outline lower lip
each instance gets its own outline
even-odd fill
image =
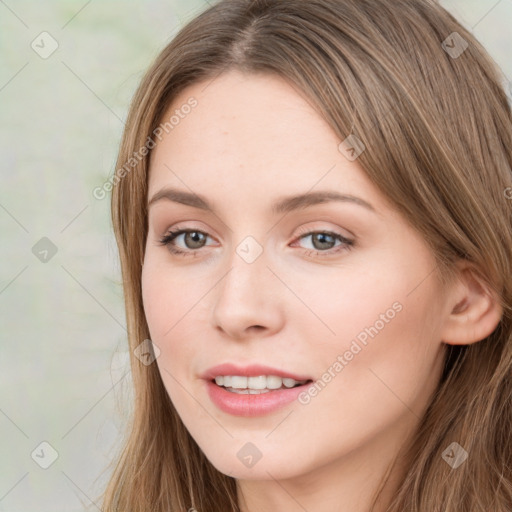
[[[211,400],[221,410],[232,415],[249,417],[258,416],[270,413],[281,408],[294,401],[311,383],[306,384],[292,388],[285,388],[271,391],[259,394],[242,394],[231,392],[211,381],[207,381],[207,389]]]

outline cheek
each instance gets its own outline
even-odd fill
[[[141,287],[142,285],[142,296],[145,315],[151,335],[151,339],[155,342],[163,336],[165,332],[172,324],[170,324],[171,319],[166,313],[174,310],[169,301],[172,297],[172,293],[169,293],[169,289],[164,286],[159,276],[156,272],[145,265],[143,269]],[[165,321],[169,319],[169,324]]]
[[[381,258],[377,261],[371,260],[367,261],[359,261],[355,264],[316,272],[302,273],[294,278],[294,291],[306,306],[289,300],[288,317],[301,326],[301,331],[309,333],[301,338],[314,344],[317,349],[329,351],[334,347],[342,352],[350,347],[350,342],[357,337],[364,346],[364,342],[372,338],[368,331],[373,325],[379,333],[389,329],[390,324],[399,321],[399,317],[403,315],[408,285],[413,279],[398,270],[400,266],[396,261],[386,262]],[[288,280],[293,279],[290,273]],[[375,334],[375,329],[370,330]]]
[[[406,293],[384,293],[381,298],[372,303],[372,307],[366,309],[364,315],[354,310],[352,318],[357,318],[335,351],[330,354],[328,366],[341,354],[342,369],[336,383],[329,393],[332,399],[341,400],[351,412],[352,417],[364,417],[368,414],[367,407],[371,402],[373,410],[368,418],[381,418],[382,422],[391,421],[407,411],[414,412],[419,416],[439,378],[442,360],[442,345],[438,337],[438,322],[436,318],[433,297],[428,293],[414,297]],[[394,303],[396,308],[388,308]]]
[[[183,286],[177,285],[168,269],[156,264],[148,256],[144,265],[141,278],[143,306],[151,340],[159,347],[160,353],[156,360],[160,375],[171,400],[177,409],[183,411],[182,401],[186,399],[178,382],[184,382],[185,372],[188,365],[178,363],[190,360],[191,355],[189,353],[192,347],[192,343],[177,342],[181,340],[187,340],[187,334],[182,330],[187,327],[186,315],[190,308],[187,291]]]
[[[440,322],[441,308],[440,292],[433,275],[428,276],[433,265],[427,254],[418,253],[413,260],[404,253],[402,259],[392,254],[361,265],[365,272],[357,269],[343,269],[338,278],[325,281],[326,287],[313,286],[313,281],[303,280],[302,294],[307,297],[310,308],[323,322],[311,317],[302,321],[303,331],[309,333],[302,337],[309,340],[315,347],[311,364],[321,374],[316,377],[338,382],[331,387],[332,392],[366,392],[376,398],[387,393],[391,400],[396,400],[391,389],[405,401],[413,401],[422,385],[436,378],[441,358]]]
[[[172,337],[173,332],[180,327],[180,321],[200,298],[199,291],[194,293],[194,286],[189,285],[185,282],[162,261],[162,257],[147,254],[144,264],[141,277],[142,296],[145,315],[153,341],[161,340]]]
[[[141,280],[143,305],[151,340],[160,348],[160,355],[157,359],[157,363],[160,369],[162,377],[169,392],[178,384],[170,375],[175,376],[180,381],[180,376],[189,378],[190,366],[187,362],[194,361],[207,341],[204,335],[207,331],[207,303],[205,295],[206,291],[204,281],[200,279],[191,279],[183,272],[175,269],[171,269],[169,265],[149,255],[144,265]]]

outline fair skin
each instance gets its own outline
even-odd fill
[[[206,197],[215,213],[164,199],[150,205],[142,283],[144,307],[152,340],[161,350],[156,362],[168,393],[183,422],[210,462],[222,473],[236,478],[242,512],[280,511],[351,512],[369,511],[372,496],[397,452],[415,430],[441,375],[446,345],[479,342],[495,329],[502,312],[483,284],[461,265],[460,278],[444,287],[437,277],[434,257],[422,238],[391,206],[366,176],[358,161],[350,161],[337,149],[341,140],[293,87],[278,77],[267,75],[245,75],[230,70],[211,81],[191,85],[176,98],[164,119],[193,96],[199,105],[158,143],[152,154],[148,188],[148,199],[165,186]],[[397,302],[403,307],[307,405],[295,401],[278,410],[255,417],[239,417],[220,410],[209,398],[201,374],[210,367],[227,361],[241,365],[260,363],[318,380],[361,332],[372,325]],[[373,205],[374,211],[353,202],[330,201],[281,214],[272,214],[271,205],[281,197],[323,190],[351,194]],[[158,241],[176,227],[204,232],[195,238],[179,235],[171,244],[189,255],[175,255]],[[235,251],[248,235],[254,238],[264,251],[250,264]],[[248,468],[236,454],[249,441],[263,454],[256,464]],[[390,478],[375,512],[382,511],[403,474],[399,467]],[[355,242],[348,250],[338,239],[305,235],[309,232],[333,232]]]

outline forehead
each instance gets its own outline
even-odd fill
[[[306,192],[315,188],[330,188],[347,194],[365,191],[368,199],[376,202],[378,193],[356,161],[349,161],[339,150],[340,140],[327,123],[298,91],[281,77],[264,74],[243,74],[237,71],[231,71],[211,79],[193,84],[181,92],[174,100],[163,117],[164,124],[173,116],[180,121],[164,134],[152,152],[149,185],[149,197],[163,186],[174,186],[207,196],[211,190],[237,197],[250,193],[263,197]],[[194,108],[182,108],[195,100]]]
[[[255,152],[261,157],[261,149],[272,149],[274,154],[281,153],[283,149],[289,148],[290,153],[297,153],[306,141],[310,141],[307,147],[311,147],[320,134],[327,144],[331,143],[336,148],[337,139],[328,125],[298,92],[282,78],[274,75],[258,74],[243,74],[237,71],[230,71],[212,79],[193,84],[181,92],[174,100],[164,116],[164,122],[182,110],[190,113],[180,115],[179,123],[173,126],[171,130],[173,137],[168,137],[170,146],[187,142],[186,149],[194,146],[204,151],[217,147],[217,153],[229,148],[232,153]],[[194,99],[197,103],[193,109],[186,108],[187,103]]]

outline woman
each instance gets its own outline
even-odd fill
[[[497,68],[477,40],[433,0],[221,0],[183,28],[152,64],[133,99],[119,154],[112,195],[113,225],[121,257],[135,394],[134,414],[104,499],[104,511],[303,511],[442,512],[512,511],[512,283],[510,278],[512,255],[512,116]]]

